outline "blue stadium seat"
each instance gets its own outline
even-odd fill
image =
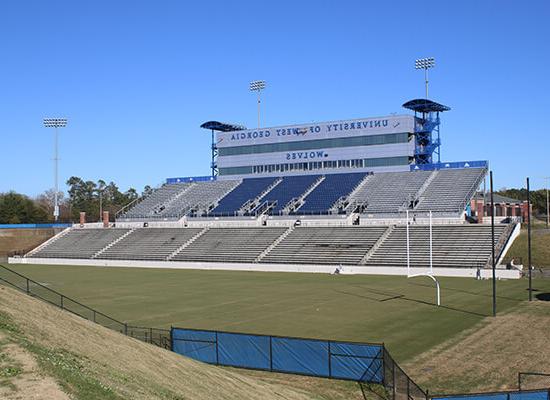
[[[293,214],[327,214],[330,209],[339,198],[350,194],[353,190],[365,177],[367,173],[348,173],[344,174],[332,174],[326,175],[324,180],[305,198],[305,203]]]
[[[303,176],[290,176],[284,177],[282,181],[270,191],[267,195],[262,198],[262,202],[268,201],[269,202],[276,202],[276,206],[269,211],[271,215],[277,214],[284,209],[285,206],[294,198],[300,197],[321,175],[305,175]]]
[[[242,183],[220,200],[218,205],[208,214],[212,216],[226,216],[235,215],[238,211],[247,201],[255,199],[257,197],[265,190],[274,183],[277,178],[273,177],[269,177],[265,178],[255,178],[243,179]]]

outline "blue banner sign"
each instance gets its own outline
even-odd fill
[[[411,165],[410,168],[411,171],[420,170],[428,171],[435,170],[446,169],[469,168],[488,168],[488,161],[460,161],[456,162],[446,162],[427,164],[421,164]]]
[[[58,224],[52,223],[50,224],[0,224],[0,229],[34,229],[61,228],[67,228],[72,226],[72,224],[56,223]]]

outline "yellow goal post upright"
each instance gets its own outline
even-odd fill
[[[441,293],[440,286],[439,282],[433,273],[433,243],[432,220],[432,210],[429,211],[429,269],[427,272],[411,274],[410,251],[410,234],[409,229],[410,225],[409,214],[409,210],[406,210],[406,237],[407,259],[407,278],[423,277],[427,277],[434,281],[436,288],[436,300],[437,306],[441,306]]]

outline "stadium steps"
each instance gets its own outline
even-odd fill
[[[373,175],[374,174],[368,174],[347,197],[348,203],[344,208],[344,211],[348,212],[354,212],[354,208],[356,208],[358,203],[365,203],[364,201],[358,200],[357,199],[357,194],[364,190],[364,188],[368,183]]]
[[[134,229],[132,229],[126,233],[107,245],[107,246],[95,253],[91,258],[93,259],[98,257],[107,250],[125,238],[133,232],[136,230]]]
[[[491,255],[491,227],[484,225],[433,225],[433,267],[438,268],[442,267],[465,268],[484,268]],[[367,261],[365,265],[373,266],[407,267],[406,226],[401,225],[396,227]],[[429,268],[429,225],[410,225],[409,230],[410,243],[409,247],[411,267]],[[506,226],[495,226],[495,233],[499,238],[506,233]]]
[[[377,241],[382,234],[386,231],[387,227],[331,226],[333,227],[297,227],[275,246],[261,261],[262,263],[345,265],[357,265],[368,251]]]
[[[436,213],[448,213],[459,214],[463,212],[466,204],[472,198],[475,191],[485,176],[486,172],[486,168],[465,168],[461,169],[441,169],[427,187],[413,211],[423,212],[432,211]]]
[[[164,204],[170,201],[171,198],[182,191],[186,191],[190,185],[189,183],[178,183],[176,184],[165,184],[144,197],[133,205],[129,204],[128,210],[117,216],[117,219],[123,220],[155,218],[159,212],[162,212]]]
[[[239,210],[252,199],[257,198],[262,193],[266,191],[279,178],[271,177],[263,177],[261,178],[249,178],[243,179],[241,183],[237,186],[218,202],[218,204],[209,214],[209,216],[217,217],[226,216],[236,216]]]
[[[74,228],[70,227],[65,229],[56,235],[55,235],[37,247],[27,253],[24,257],[30,257],[34,255],[35,253],[48,246],[54,242],[70,232],[70,231]]]
[[[343,173],[341,174],[334,174],[326,175],[324,180],[307,196],[303,199],[303,203],[292,214],[320,215],[329,213],[329,211],[340,198],[346,196],[355,189],[367,174],[365,173]]]
[[[159,212],[160,215],[164,214],[175,203],[183,196],[187,194],[193,188],[198,184],[193,182],[189,184],[186,188],[177,193],[166,201],[167,202],[163,204],[164,208],[163,211]]]
[[[356,191],[351,198],[352,202],[366,204],[362,213],[373,214],[395,214],[400,212],[408,203],[432,172],[420,171],[414,172],[395,172],[375,173],[371,177],[361,189]]]
[[[258,256],[254,262],[258,263],[259,262],[274,248],[283,240],[294,230],[294,226],[291,226],[278,238],[267,248]]]
[[[259,206],[263,198],[282,182],[283,182],[283,178],[280,177],[275,179],[275,181],[261,192],[253,199],[249,200],[241,206],[237,213],[241,216],[250,214],[251,212]]]
[[[127,233],[131,229],[113,228],[77,228],[71,230],[66,234],[42,248],[31,256],[35,258],[64,258],[89,259],[100,250],[121,236]]]
[[[314,182],[298,197],[291,200],[285,207],[282,212],[285,216],[296,210],[300,208],[304,204],[304,199],[320,185],[324,180],[326,176],[319,176],[319,178]]]
[[[439,171],[438,170],[434,170],[429,176],[413,197],[414,204],[416,205],[420,200],[427,188],[436,177]],[[410,207],[406,207],[407,209]]]
[[[495,263],[499,260],[515,228],[516,224],[509,224],[504,231],[500,236],[495,246]],[[492,267],[492,255],[489,257],[485,266],[485,268]],[[495,233],[496,235],[496,230]]]
[[[157,261],[166,261],[167,257],[183,244],[200,232],[201,228],[162,228],[150,227],[148,228],[139,228],[135,230],[125,238],[120,241],[97,257],[99,259],[128,260]]]
[[[167,261],[171,261],[174,257],[184,249],[200,238],[203,235],[211,228],[207,227],[206,227],[203,229],[198,233],[171,253],[166,259]]]
[[[228,227],[222,228],[211,228],[198,239],[185,248],[172,258],[172,261],[215,262],[253,263],[259,255],[286,231],[287,227],[242,227],[238,228]]]
[[[389,236],[393,231],[395,227],[395,225],[390,225],[369,250],[362,259],[359,263],[361,265],[365,265],[374,252],[376,251]]]

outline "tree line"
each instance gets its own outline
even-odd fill
[[[107,183],[103,180],[93,181],[73,176],[67,180],[67,196],[62,192],[58,192],[58,199],[60,215],[58,222],[78,222],[81,211],[86,212],[86,222],[99,222],[101,210],[109,211],[110,219],[114,220],[115,214],[125,206],[140,197],[151,193],[154,189],[146,185],[140,194],[134,187],[122,192],[114,182]],[[39,223],[50,223],[55,221],[53,215],[55,191],[51,189],[34,198],[12,191],[5,193],[0,193],[0,224]]]

